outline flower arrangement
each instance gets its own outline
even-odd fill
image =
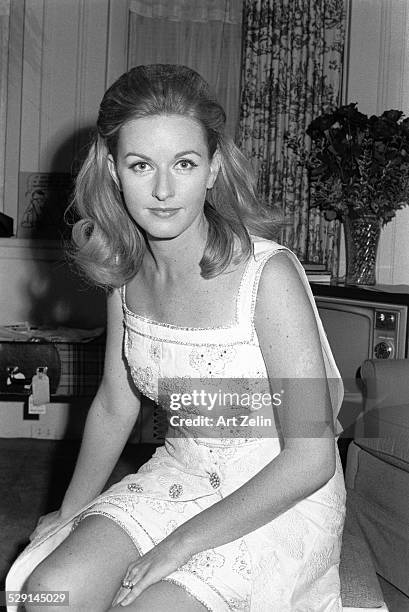
[[[309,171],[311,190],[311,207],[320,208],[328,220],[336,219],[345,220],[346,215],[351,219],[369,215],[376,216],[383,226],[392,219],[398,210],[409,204],[409,118],[403,119],[403,112],[396,110],[385,111],[382,115],[368,117],[359,111],[355,102],[336,109],[330,113],[321,115],[312,121],[306,132],[312,138],[312,151],[304,157]]]

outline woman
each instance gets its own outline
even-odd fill
[[[6,588],[29,591],[69,590],[70,609],[103,611],[123,606],[130,610],[178,610],[340,611],[338,566],[344,513],[344,485],[333,429],[342,399],[342,385],[301,264],[290,251],[269,239],[275,226],[254,195],[254,180],[243,156],[223,132],[225,114],[197,73],[183,66],[156,65],[136,67],[116,81],[103,97],[98,120],[98,133],[77,180],[76,203],[81,219],[72,230],[77,260],[94,282],[109,288],[106,358],[103,379],[88,416],[76,468],[60,510],[40,520],[31,543],[10,571]],[[163,404],[171,421],[165,443],[143,467],[100,495],[133,427],[139,411],[140,392]],[[208,400],[219,385],[235,394],[234,406]],[[248,397],[268,398],[264,405],[240,404],[245,389]],[[249,429],[243,419],[251,414],[266,418]]]

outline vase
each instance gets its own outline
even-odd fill
[[[346,215],[344,219],[345,248],[346,252],[346,275],[345,282],[349,285],[374,285],[376,282],[376,263],[377,253],[381,229],[381,220],[377,217],[373,215],[365,215],[355,218]]]

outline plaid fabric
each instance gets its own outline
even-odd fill
[[[58,342],[48,343],[0,342],[0,397],[4,395],[20,395],[25,396],[30,393],[29,385],[37,367],[42,366],[47,366],[50,383],[51,398],[87,397],[95,395],[102,377],[105,351],[105,335],[98,338],[88,343],[74,343]],[[23,375],[23,380],[8,382],[8,370],[10,366],[17,366]]]
[[[103,373],[104,358],[105,350],[105,336],[88,343],[56,343],[55,346],[59,354],[61,365],[61,372],[59,382],[55,394],[56,396],[75,397],[93,396],[96,392]]]

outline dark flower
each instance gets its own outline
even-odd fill
[[[324,114],[319,117],[313,121],[311,123],[306,131],[306,133],[312,137],[316,137],[321,134],[322,134],[333,125],[337,121],[334,118],[333,114]]]
[[[383,138],[387,139],[398,132],[399,126],[396,124],[387,120],[383,116],[379,117],[373,116],[369,119],[369,125],[372,134],[374,138]]]
[[[321,115],[313,120],[305,132],[311,137],[312,145],[311,152],[303,152],[300,156],[309,171],[311,187],[311,206],[319,208],[328,220],[336,218],[343,220],[346,215],[356,217],[365,214],[376,214],[384,224],[390,221],[399,209],[409,204],[409,118],[405,118],[402,111],[393,109],[385,111],[379,116],[374,115],[369,118],[358,110],[356,103],[351,103]]]
[[[358,111],[356,103],[351,103],[348,105],[339,107],[334,114],[338,117],[343,119],[347,122],[353,126],[365,127],[368,120],[367,116]]]
[[[397,123],[404,113],[402,111],[396,110],[392,110],[392,109],[388,111],[384,111],[381,116],[381,118],[384,118],[390,121]]]

